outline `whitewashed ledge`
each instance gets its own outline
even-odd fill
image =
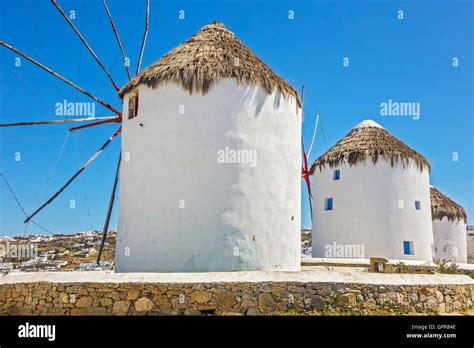
[[[301,261],[303,266],[320,265],[334,266],[341,265],[351,266],[358,267],[368,267],[370,264],[370,259],[362,259],[340,258],[308,258],[302,258]],[[403,260],[388,260],[390,264],[396,264],[401,262],[408,266],[423,266],[436,267],[435,263],[431,261]],[[474,271],[474,264],[462,263],[457,263],[456,265],[460,270]]]
[[[302,258],[301,261],[303,265],[314,265],[318,264],[337,265],[343,265],[366,266],[370,266],[370,259],[341,258]],[[423,266],[436,267],[436,264],[432,261],[406,260],[397,260],[392,259],[388,260],[390,264],[403,263],[408,266]],[[465,266],[469,264],[457,264]],[[473,264],[468,266],[474,266]]]
[[[435,285],[448,284],[455,285],[474,284],[474,280],[467,275],[441,274],[430,275],[426,274],[390,274],[368,273],[361,268],[353,267],[344,267],[330,268],[323,266],[313,266],[307,267],[303,266],[301,272],[219,272],[197,273],[115,273],[111,271],[51,272],[36,272],[14,273],[0,276],[0,284],[10,284],[40,282],[59,283],[181,283],[236,283],[247,282],[252,283],[273,282],[322,283],[348,283],[390,285]]]

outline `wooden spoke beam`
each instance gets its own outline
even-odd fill
[[[112,16],[109,10],[105,0],[102,0],[102,3],[105,9],[112,27],[115,37],[121,52],[124,62],[124,66],[126,70],[128,78],[129,81],[131,78],[129,67],[126,60],[127,60],[121,41]]]
[[[84,45],[104,72],[109,79],[113,86],[116,89],[117,93],[120,89],[114,81],[112,77],[103,64],[97,56],[90,46],[76,27],[66,14],[58,4],[55,0],[51,0],[51,2],[56,8],[76,34],[80,40]]]
[[[113,118],[115,119],[106,120],[92,123],[83,125],[76,127],[70,128],[69,131],[75,131],[81,129],[92,127],[105,124],[111,123],[113,122],[120,123],[122,119],[120,118]]]
[[[121,133],[122,127],[119,127],[109,138],[96,152],[63,186],[50,198],[36,210],[23,221],[26,223],[29,221],[44,208],[48,205],[62,193],[81,173],[93,162],[110,143],[117,135]]]
[[[75,119],[62,119],[58,120],[38,121],[26,122],[10,123],[0,124],[0,128],[1,127],[26,126],[35,125],[58,124],[69,123],[81,122],[94,121],[104,121],[104,120],[112,122],[120,122],[121,118],[116,116],[108,116],[106,117],[95,117]]]
[[[121,112],[116,109],[112,106],[96,97],[82,88],[70,81],[55,72],[22,52],[8,44],[3,41],[0,41],[0,45],[23,57],[34,64],[71,86],[108,109],[121,117]]]
[[[150,1],[148,0],[146,0],[146,12],[145,27],[144,34],[142,40],[140,52],[138,62],[136,72],[136,76],[139,72],[140,68],[144,50],[147,37],[149,23],[149,19]]]

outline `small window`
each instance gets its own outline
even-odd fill
[[[326,199],[325,200],[325,209],[326,211],[331,210],[333,210],[333,198],[328,198]]]
[[[333,176],[333,180],[340,180],[340,170],[334,170]]]
[[[414,255],[414,250],[413,241],[405,241],[403,242],[404,254],[407,255]]]
[[[421,210],[421,205],[420,201],[415,201],[415,206],[416,210]]]
[[[128,106],[128,119],[131,119],[137,116],[138,112],[138,93],[134,95],[132,95],[129,97]]]

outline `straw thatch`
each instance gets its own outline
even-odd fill
[[[431,202],[432,220],[438,219],[441,220],[446,216],[449,221],[460,220],[464,220],[467,224],[467,216],[465,211],[463,207],[450,199],[435,188],[431,186],[430,190]]]
[[[162,83],[175,82],[191,93],[199,92],[205,95],[213,84],[224,78],[236,78],[240,83],[245,82],[255,85],[260,85],[270,94],[277,88],[285,95],[293,95],[300,106],[300,102],[296,90],[283,79],[276,74],[249,49],[245,46],[220,22],[213,22],[203,28],[186,41],[168,53],[136,76],[119,91],[120,98],[140,84],[144,84],[150,87],[155,88]]]
[[[393,167],[395,163],[400,162],[404,165],[408,164],[409,160],[414,160],[420,171],[424,168],[431,170],[430,164],[427,159],[406,145],[374,122],[372,121],[364,121],[378,126],[373,126],[357,127],[353,129],[343,138],[316,160],[311,167],[310,173],[313,174],[317,166],[321,170],[327,163],[332,168],[340,165],[344,162],[348,162],[351,166],[370,158],[374,164],[381,158],[386,159]]]

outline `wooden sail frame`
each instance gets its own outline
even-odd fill
[[[117,116],[94,117],[39,121],[3,123],[0,127],[9,127],[60,124],[82,122],[92,122],[69,129],[72,131],[97,126],[114,122],[118,123],[122,123],[122,113],[110,104],[100,99],[94,95],[18,49],[1,40],[0,45],[17,54],[54,76],[106,108],[114,113]],[[121,132],[122,128],[121,125],[92,156],[82,167],[78,169],[68,181],[58,189],[58,191],[53,195],[30,215],[25,215],[24,223],[28,223],[35,216],[58,197],[103,151]],[[59,5],[56,0],[51,0],[51,2],[56,8],[69,25],[100,67],[110,81],[117,93],[119,89],[112,76],[105,67],[86,40]],[[121,159],[120,154],[117,166],[103,230],[102,239],[97,260],[99,265],[113,208],[119,175]],[[126,63],[127,59],[114,21],[105,0],[101,0],[106,12],[124,61],[124,65],[127,73],[128,81],[132,78],[129,67]],[[150,1],[146,0],[146,6],[145,27],[143,35],[137,64],[136,73],[139,72],[144,52],[148,31],[149,23]]]

